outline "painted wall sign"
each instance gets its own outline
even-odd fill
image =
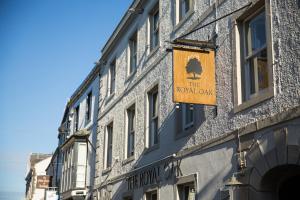
[[[41,176],[37,176],[37,180],[36,185],[37,188],[48,188],[50,183],[50,176],[42,175]]]
[[[150,185],[157,184],[161,181],[164,180],[168,180],[173,177],[177,177],[182,175],[182,173],[180,169],[181,160],[177,160],[175,161],[167,161],[160,165],[152,166],[138,172],[137,172],[126,178],[128,191],[129,190],[133,190],[142,187]]]
[[[195,104],[216,105],[216,97],[215,74],[214,51],[206,51],[174,47],[173,52],[173,101],[179,103],[191,103]]]

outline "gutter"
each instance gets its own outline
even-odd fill
[[[75,91],[72,95],[70,99],[67,104],[67,107],[71,107],[71,106],[80,96],[88,86],[96,77],[100,71],[100,63],[97,63],[88,75],[80,85]]]
[[[134,0],[129,7],[126,12],[123,16],[121,20],[109,38],[104,46],[101,51],[103,59],[104,58],[109,54],[109,53],[112,49],[119,39],[119,36],[123,34],[122,33],[127,27],[128,23],[130,23],[130,22],[136,14],[131,12],[129,12],[131,8],[135,9],[139,6],[145,1],[143,0]]]

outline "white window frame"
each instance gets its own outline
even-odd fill
[[[125,156],[127,159],[134,156],[135,150],[135,146],[136,128],[136,107],[135,103],[134,103],[126,109],[126,146],[125,144],[126,149],[125,150],[126,154]],[[134,110],[134,116],[132,124],[133,123],[132,131],[131,129],[130,131],[130,118],[132,117],[131,115]],[[133,149],[130,149],[130,147],[133,142]],[[130,141],[131,137],[129,136],[133,135],[133,137],[132,141]],[[133,151],[131,152],[133,153],[129,153],[129,150]]]
[[[155,86],[151,87],[151,89],[147,91],[147,107],[146,105],[147,111],[147,115],[146,122],[147,120],[146,128],[147,126],[146,143],[147,147],[150,148],[155,146],[159,144],[159,106],[159,97],[160,99],[159,91],[159,87],[157,83]],[[157,138],[157,141],[156,144],[153,136],[155,136],[152,131],[151,125],[153,120],[157,120],[157,130],[156,134]],[[155,116],[151,116],[153,115],[153,106],[152,108],[153,102],[153,96],[156,92],[157,94],[156,100],[157,102],[157,106],[156,110],[157,112]]]
[[[113,121],[110,122],[110,123],[106,125],[105,132],[105,149],[104,164],[104,168],[106,169],[110,169],[112,167],[113,161]],[[111,159],[109,163],[109,160],[109,150],[111,155]],[[109,144],[109,137],[111,137],[111,144]],[[110,130],[111,127],[111,132]]]
[[[178,200],[189,200],[189,197],[188,199],[182,198],[180,197],[184,194],[180,194],[181,191],[180,191],[179,187],[187,187],[191,188],[192,185],[194,188],[194,199],[196,199],[196,194],[195,183],[193,182],[187,182],[189,183],[178,184],[177,187],[177,196]],[[185,191],[184,188],[183,191]]]
[[[79,125],[80,111],[80,105],[77,105],[74,109],[74,119],[73,123],[74,121],[73,126],[73,134],[77,132],[79,129]]]
[[[177,24],[182,21],[183,21],[192,13],[194,8],[193,3],[194,5],[194,0],[175,0],[175,11],[176,9],[175,16],[175,24]],[[181,12],[183,8],[182,9],[183,2],[186,3],[184,2],[189,1],[189,10],[183,13],[183,16]],[[184,5],[185,7],[185,4]]]
[[[257,69],[257,65],[255,63],[254,70],[254,75],[251,75],[250,65],[248,60],[249,60],[254,57],[259,53],[260,53],[265,50],[267,51],[267,40],[265,45],[264,45],[259,49],[254,52],[253,53],[251,49],[251,53],[244,53],[249,51],[249,43],[251,44],[250,38],[246,36],[247,32],[247,24],[252,20],[264,13],[264,17],[266,14],[263,7],[256,12],[249,16],[243,23],[243,46],[244,48],[243,59],[242,63],[244,63],[244,69],[245,71],[243,75],[245,80],[244,81],[245,85],[244,86],[244,91],[243,91],[246,100],[250,99],[264,92],[265,88],[264,90],[259,90],[258,87],[258,79],[257,75],[258,75]],[[251,93],[251,81],[249,76],[254,76],[255,91],[252,95]]]
[[[159,189],[157,188],[154,189],[151,189],[146,191],[144,194],[144,200],[152,200],[152,198],[148,199],[147,196],[149,195],[153,195],[155,192],[157,196],[157,200],[161,199],[159,197]]]
[[[117,60],[115,59],[113,59],[111,63],[110,61],[109,68],[109,83],[108,81],[109,89],[109,95],[113,95],[115,93],[116,87],[116,64]],[[112,70],[113,68],[114,70],[114,71]]]
[[[138,31],[135,31],[130,38],[128,44],[128,62],[127,73],[127,77],[129,77],[136,71],[138,62]],[[135,63],[132,67],[133,57],[135,58]]]
[[[85,116],[86,122],[90,122],[92,118],[92,114],[93,96],[93,94],[91,90],[87,95],[86,102],[86,109]]]
[[[148,19],[148,38],[147,36],[149,50],[148,53],[152,52],[160,46],[160,10],[159,1],[152,7],[154,8],[150,11]],[[157,26],[155,30],[153,30],[154,22],[154,17],[156,14],[157,13],[158,13]],[[157,43],[154,47],[153,40],[154,42],[154,32],[157,33]]]
[[[236,78],[236,82],[234,85],[234,112],[238,112],[247,108],[248,108],[274,96],[273,66],[273,62],[272,37],[271,14],[270,5],[270,0],[260,0],[255,4],[247,10],[240,16],[235,21],[236,24],[234,32],[234,41],[233,41],[235,52],[235,62],[236,67],[234,73]],[[258,14],[263,11],[263,9],[265,13],[266,41],[267,58],[268,82],[268,87],[253,94],[252,95],[246,94],[244,82],[250,81],[244,78],[245,74],[244,72],[245,64],[244,60],[246,47],[245,38],[244,40],[245,32],[245,23]]]

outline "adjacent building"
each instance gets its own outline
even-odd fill
[[[239,0],[134,0],[133,2],[102,50],[102,56],[100,60],[100,90],[98,122],[96,168],[93,199],[157,200],[176,199],[180,200],[205,199],[237,199],[241,200],[256,199],[286,199],[297,191],[296,186],[299,182],[299,171],[300,93],[300,45],[299,28],[300,16],[299,3],[295,0],[282,1],[268,0],[243,1]],[[173,103],[173,57],[172,50],[174,46],[199,51],[214,50],[216,98],[216,106],[177,103]]]
[[[58,200],[59,193],[60,183],[62,164],[62,154],[59,147],[57,147],[53,154],[50,162],[47,168],[46,169],[46,173],[50,178],[50,182],[49,186],[46,190],[46,192],[45,196],[46,196],[45,200]],[[51,195],[51,199],[50,197]]]
[[[61,163],[59,182],[59,189],[60,199],[64,200],[67,199],[82,199],[89,198],[92,192],[94,184],[95,168],[96,141],[97,127],[98,100],[99,98],[99,68],[97,65],[87,77],[71,97],[66,106],[62,121],[59,130],[59,136],[58,134],[59,142],[58,150],[61,159],[58,159]]]
[[[50,162],[52,155],[50,154],[32,153],[29,158],[28,163],[28,168],[26,178],[25,177],[26,182],[26,186],[25,199],[28,200],[44,200],[45,194],[45,189],[49,187],[50,181],[50,177],[46,175],[46,169]]]

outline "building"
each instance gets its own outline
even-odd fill
[[[50,184],[48,188],[46,190],[46,196],[45,200],[51,199],[56,200],[58,199],[60,185],[60,181],[62,169],[62,155],[60,150],[61,149],[57,147],[53,154],[53,155],[49,164],[47,168],[46,169],[46,175],[50,177]],[[52,199],[48,197],[48,196],[52,196]]]
[[[46,169],[50,162],[52,155],[50,154],[32,153],[29,158],[28,163],[28,168],[25,180],[26,180],[26,188],[25,199],[28,200],[44,200],[45,189],[48,188],[50,180],[49,176],[46,175]]]
[[[62,121],[59,130],[59,136],[58,134],[59,142],[58,151],[62,158],[58,160],[62,161],[59,192],[61,200],[70,199],[84,199],[90,196],[94,185],[95,161],[95,155],[97,121],[99,90],[99,68],[97,65],[87,77],[71,97],[66,106]]]
[[[93,199],[157,200],[218,199],[244,200],[257,199],[288,199],[289,195],[296,194],[300,171],[299,160],[300,100],[300,39],[299,34],[300,10],[296,0],[281,1],[271,0],[255,0],[251,1],[233,0],[134,0],[130,7],[103,48],[100,62],[100,88],[95,181]],[[172,45],[204,50],[214,48],[216,96],[216,106],[176,103],[172,102],[173,90],[173,58]]]

